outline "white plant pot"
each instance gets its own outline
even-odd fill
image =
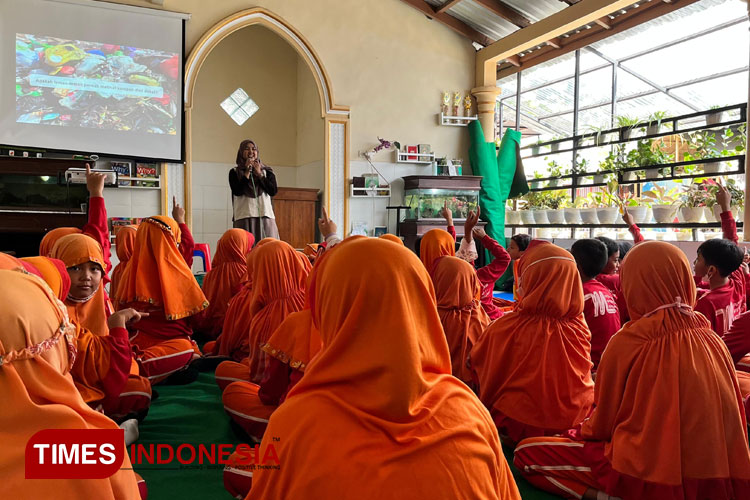
[[[659,173],[658,169],[651,169],[645,171],[645,178],[648,179],[658,179],[659,177]]]
[[[628,211],[632,216],[636,224],[640,224],[648,222],[650,219],[648,211],[648,207],[644,206],[635,206],[633,207],[628,207]]]
[[[505,220],[506,224],[516,225],[521,223],[521,212],[512,210],[506,210],[505,215]]]
[[[693,223],[698,223],[702,220],[704,213],[703,207],[681,207],[679,211],[680,211],[680,218],[682,222]]]
[[[528,225],[536,223],[535,222],[533,211],[529,210],[523,210],[518,213],[520,213],[520,217],[522,224]]]
[[[619,212],[617,207],[603,207],[597,209],[597,217],[600,224],[614,224],[617,220],[619,216]]]
[[[530,181],[529,184],[531,189],[537,189],[541,187],[541,181]]]
[[[534,222],[537,224],[548,224],[549,222],[548,218],[547,217],[547,210],[532,210],[532,213],[534,218]]]
[[[653,216],[657,223],[669,223],[673,222],[678,207],[674,205],[652,205]]]
[[[721,222],[721,207],[717,204],[715,204],[712,210],[714,218],[716,222]],[[738,217],[740,211],[733,205],[730,209],[732,213],[736,220],[743,220]],[[708,213],[706,213],[707,221],[712,220],[708,217]]]
[[[632,181],[637,179],[637,175],[636,175],[635,171],[626,171],[628,172],[623,172],[623,180],[628,181]]]
[[[653,125],[648,125],[647,130],[647,135],[653,135],[658,134],[660,129],[660,125],[658,124],[651,124]]]
[[[583,224],[597,224],[599,223],[597,215],[597,208],[588,208],[586,209],[580,209],[580,217]]]
[[[593,178],[593,183],[603,183],[605,180],[605,176],[603,175],[594,175]]]
[[[578,208],[566,208],[562,211],[564,212],[564,216],[566,223],[571,224],[581,224],[581,219],[580,212]]]
[[[692,239],[692,235],[690,231],[680,231],[676,233],[677,240],[680,241],[689,241]]]
[[[710,126],[711,125],[715,125],[722,122],[723,120],[723,112],[719,112],[717,113],[713,113],[706,115],[706,124]]]
[[[565,219],[564,210],[560,209],[554,210],[551,209],[547,211],[547,218],[550,224],[565,224]]]

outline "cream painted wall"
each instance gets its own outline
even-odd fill
[[[297,97],[296,162],[298,166],[307,165],[314,162],[321,162],[321,169],[324,156],[324,121],[320,114],[319,93],[312,73],[302,58],[297,57]],[[308,187],[303,185],[299,187]]]
[[[234,32],[211,52],[198,75],[195,91],[193,114],[193,156],[195,161],[233,163],[239,143],[246,138],[254,140],[259,148],[262,160],[269,165],[296,166],[297,108],[297,80],[298,54],[290,45],[271,31],[257,25]],[[261,109],[240,127],[226,114],[219,104],[238,87],[242,87]]]
[[[164,9],[190,13],[192,17],[186,24],[186,48],[188,52],[205,32],[220,20],[236,12],[255,6],[264,7],[285,19],[307,39],[319,56],[331,79],[336,103],[351,106],[351,158],[356,160],[358,151],[372,148],[378,136],[406,143],[431,143],[436,153],[467,159],[468,137],[464,128],[438,126],[436,115],[439,111],[440,93],[444,90],[466,91],[474,86],[474,50],[469,41],[413,9],[400,0],[317,0],[313,2],[306,0],[226,0],[216,1],[194,0],[164,0]],[[133,5],[155,8],[154,4],[144,1],[112,0]]]

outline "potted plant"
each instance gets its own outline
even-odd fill
[[[543,191],[530,191],[526,196],[529,203],[533,219],[535,224],[548,224],[549,222],[547,218],[547,194]]]
[[[556,152],[558,151],[560,147],[560,143],[554,143],[550,145],[551,152]],[[552,139],[553,141],[558,140],[563,138],[559,136],[558,136],[553,136]]]
[[[565,222],[569,224],[580,224],[581,220],[579,208],[576,204],[571,201],[569,197],[566,196],[565,199],[561,205]]]
[[[553,177],[548,182],[548,187],[555,187],[559,184],[561,176],[565,175],[562,165],[553,160],[548,163],[548,177]]]
[[[670,163],[673,159],[672,155],[663,151],[666,147],[662,139],[656,143],[651,139],[641,139],[636,142],[636,148],[628,152],[627,158],[628,162],[639,167],[646,167]],[[655,169],[645,169],[645,175],[646,179],[657,179],[661,169]]]
[[[693,223],[699,223],[703,217],[705,211],[706,203],[709,197],[709,193],[701,183],[692,183],[687,189],[683,191],[679,198],[680,219],[684,222]]]
[[[731,210],[736,220],[742,220],[744,213],[744,193],[735,180],[730,177],[725,179],[727,189],[729,190],[732,199],[731,204]],[[720,222],[720,207],[716,201],[716,196],[718,189],[718,183],[712,179],[704,179],[703,182],[708,193],[705,212],[706,220],[711,220],[712,216],[718,222]]]
[[[678,207],[676,206],[677,196],[677,189],[673,188],[669,190],[655,183],[653,189],[648,191],[643,191],[643,196],[652,200],[652,207],[653,216],[657,223],[669,223],[673,221]]]
[[[617,127],[621,129],[620,133],[622,140],[626,140],[630,138],[632,130],[639,122],[638,118],[634,118],[623,115],[624,116],[617,116],[616,119]]]
[[[651,204],[647,199],[635,197],[632,193],[627,193],[625,196],[621,197],[621,204],[626,207],[628,212],[633,216],[633,219],[636,224],[648,223],[651,219],[651,213],[650,215]]]
[[[531,204],[528,198],[528,196],[534,192],[530,192],[520,198],[518,204],[517,209],[519,213],[520,219],[522,224],[527,225],[533,224],[535,223],[533,214],[531,210]]]
[[[619,210],[618,205],[619,199],[618,194],[619,190],[619,186],[616,179],[611,179],[601,191],[592,193],[592,197],[597,206],[597,218],[601,224],[614,224],[618,217]]]
[[[547,192],[546,205],[548,207],[547,214],[547,218],[550,224],[565,224],[564,206],[569,203],[569,198],[566,193],[566,191],[561,190],[559,191],[555,191]]]
[[[662,122],[667,116],[667,113],[663,111],[657,111],[648,116],[647,135],[655,135],[659,133],[661,128]]]
[[[683,153],[683,161],[693,161],[702,160],[719,157],[723,154],[716,148],[716,136],[715,132],[707,131],[691,131],[687,135],[688,150]],[[717,173],[721,172],[723,168],[721,162],[707,162],[702,164],[703,171],[706,173]]]
[[[714,112],[706,115],[706,122],[707,126],[712,126],[722,122],[723,120],[723,112]],[[709,108],[711,110],[719,109],[722,106],[714,105]]]
[[[537,179],[541,179],[544,177],[542,173],[537,171],[538,172],[534,172],[533,178],[529,183],[531,189],[537,189],[541,187],[541,183],[542,182]]]
[[[593,193],[589,193],[589,195],[585,197],[579,197],[576,199],[575,206],[579,208],[580,219],[583,224],[598,224],[599,222],[597,215],[597,208],[592,196]]]
[[[543,141],[539,140],[534,144],[532,145],[531,150],[532,156],[535,156],[539,154],[540,150],[540,145],[542,142]]]
[[[516,225],[521,224],[521,220],[520,211],[514,209],[514,200],[508,199],[506,202],[505,223],[511,225]]]

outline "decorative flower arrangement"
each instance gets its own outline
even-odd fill
[[[362,155],[379,176],[390,186],[390,181],[376,168],[372,161],[372,156],[377,153],[381,151],[390,149],[394,147],[399,150],[401,146],[399,142],[393,141],[389,141],[378,137],[379,144],[374,147],[370,150],[362,153]]]

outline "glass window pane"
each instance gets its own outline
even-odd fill
[[[228,98],[221,102],[220,106],[223,108],[226,113],[231,115],[238,107],[238,105],[230,98],[232,97],[228,97]]]
[[[249,97],[247,93],[241,88],[236,89],[231,95],[232,99],[238,104],[240,105],[246,101]]]
[[[231,116],[231,117],[238,125],[242,125],[249,117],[249,115],[244,111],[240,108],[235,111]]]
[[[747,42],[748,34],[748,23],[741,23],[710,34],[698,37],[667,48],[656,51],[622,63],[623,67],[628,67],[658,84],[666,87],[696,78],[747,66],[750,50]]]
[[[748,77],[748,72],[744,71],[740,73],[679,88],[673,90],[672,93],[694,104],[702,109],[708,109],[713,106],[724,106],[743,102],[747,99]]]
[[[547,62],[538,65],[524,71],[522,75],[522,90],[526,90],[533,87],[547,83],[551,81],[566,77],[573,77],[575,70],[575,57],[574,53],[569,53]]]
[[[241,106],[242,110],[246,112],[248,114],[248,118],[255,114],[258,110],[259,108],[257,104],[251,99],[247,98],[249,99]]]
[[[598,104],[603,104],[611,102],[612,84],[612,67],[607,67],[580,76],[580,95],[579,106],[582,107]]]
[[[586,133],[595,130],[609,129],[612,125],[611,106],[612,105],[608,104],[594,108],[580,111],[578,124],[579,133]]]

